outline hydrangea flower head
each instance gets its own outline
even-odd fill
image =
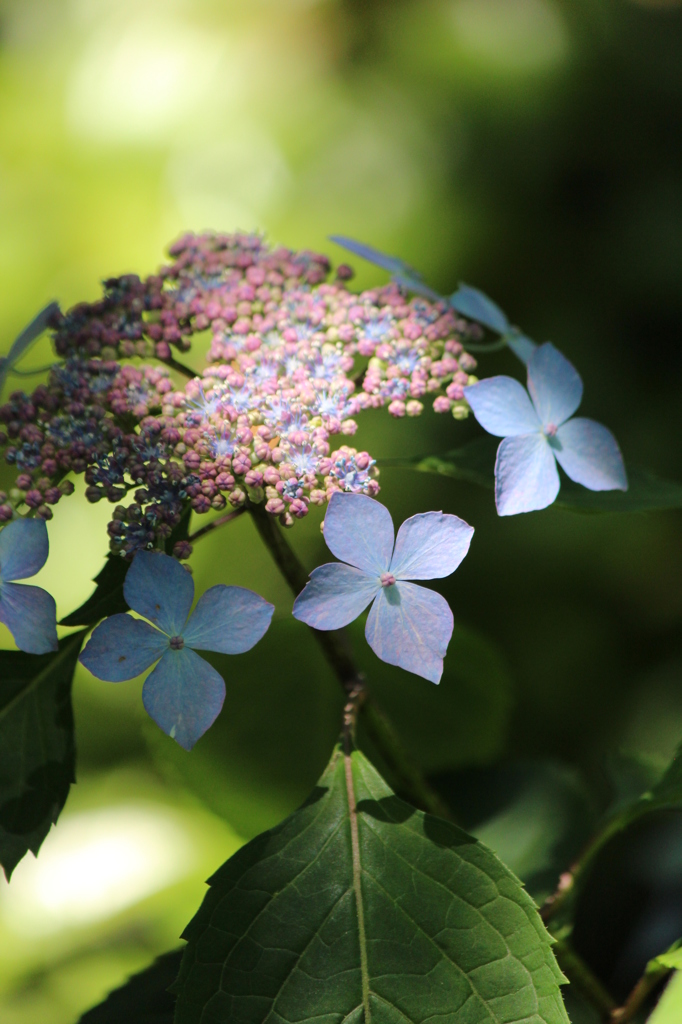
[[[464,389],[465,395],[479,423],[490,433],[504,438],[498,449],[495,470],[497,511],[502,516],[546,508],[556,499],[560,486],[556,462],[560,464],[570,479],[592,490],[627,490],[628,484],[622,457],[616,439],[606,427],[590,419],[572,416],[581,403],[583,387],[581,378],[570,362],[549,342],[536,348],[528,361],[528,393],[516,379],[505,376],[488,378]]]
[[[99,679],[115,682],[131,679],[158,662],[143,684],[143,703],[148,713],[161,728],[188,751],[210,726],[221,710],[225,695],[225,684],[218,672],[195,652],[195,648],[227,654],[242,653],[252,648],[268,629],[275,607],[250,590],[235,586],[217,585],[207,590],[199,600],[193,613],[189,615],[194,593],[192,576],[175,559],[163,554],[141,551],[136,554],[124,582],[124,596],[130,607],[148,621],[133,618],[125,613],[112,615],[97,626],[80,657],[81,662]]]
[[[20,650],[33,654],[44,654],[58,649],[55,600],[42,588],[13,582],[28,578],[36,574],[46,562],[49,551],[49,542],[45,522],[39,519],[16,519],[0,530],[0,620],[7,626]]]
[[[443,672],[443,661],[453,629],[453,617],[447,602],[440,594],[417,585],[410,581],[440,578],[450,575],[459,565],[469,550],[473,528],[454,515],[432,512],[416,515],[402,523],[396,539],[390,513],[382,504],[366,495],[338,492],[332,495],[324,523],[324,536],[328,547],[341,562],[325,564],[312,571],[310,581],[294,603],[293,615],[314,628],[324,630],[340,628],[357,618],[368,605],[372,604],[365,630],[367,641],[380,659],[438,683]]]

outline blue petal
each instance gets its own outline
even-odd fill
[[[340,628],[348,624],[358,617],[382,587],[377,576],[370,576],[354,567],[338,563],[328,563],[313,570],[310,580],[294,603],[293,616],[315,628],[325,630]]]
[[[469,550],[474,529],[457,516],[436,511],[416,515],[403,522],[398,533],[390,570],[396,578],[404,580],[415,579],[423,580],[446,577],[455,571]]]
[[[581,378],[571,363],[549,342],[537,347],[528,364],[528,389],[543,426],[553,425],[557,427],[568,419],[578,408],[582,399],[583,387]]]
[[[336,244],[389,272],[397,283],[434,301],[438,301],[442,297],[424,284],[422,276],[408,264],[399,258],[390,256],[363,243],[358,242],[345,236],[333,235],[328,238]]]
[[[186,750],[190,749],[212,724],[222,709],[225,696],[225,684],[223,678],[211,665],[189,648],[178,650],[168,650],[144,683],[142,697],[145,709],[159,727]]]
[[[130,607],[170,636],[182,635],[194,595],[194,584],[191,576],[176,559],[161,553],[138,551],[126,576],[124,586],[124,597]]]
[[[527,364],[538,346],[535,342],[515,329],[512,329],[506,337],[508,348],[525,364]]]
[[[186,646],[227,654],[237,654],[250,650],[262,637],[268,629],[275,607],[253,591],[237,586],[216,585],[205,592],[199,600],[186,626],[183,634]]]
[[[21,357],[40,336],[48,326],[49,320],[54,313],[59,311],[59,305],[55,302],[51,302],[38,313],[34,318],[21,332],[13,343],[6,357],[0,357],[0,392],[7,375]]]
[[[482,291],[461,282],[458,289],[449,299],[450,306],[466,318],[473,320],[500,334],[506,334],[510,327],[507,317],[503,311],[486,295]]]
[[[330,500],[324,523],[324,538],[328,547],[337,558],[354,566],[373,576],[378,576],[388,568],[393,550],[394,532],[392,520],[389,512],[381,503],[365,495],[335,492]]]
[[[0,621],[4,622],[11,633],[19,649],[32,654],[44,654],[58,649],[56,626],[56,606],[53,598],[44,590],[34,586],[4,582],[0,587]]]
[[[536,433],[523,436],[503,439],[498,449],[495,470],[496,486],[495,491],[498,515],[511,515],[545,508],[553,502],[558,494],[560,483],[555,461],[548,440],[543,434]]]
[[[149,624],[122,613],[110,616],[96,627],[79,659],[86,668],[99,679],[114,682],[124,681],[138,676],[160,658],[168,648],[168,638]]]
[[[603,425],[586,418],[573,418],[558,429],[556,438],[560,446],[553,446],[554,455],[568,476],[574,481],[594,491],[618,489],[625,491],[628,487],[626,472],[617,441],[611,432]]]
[[[391,587],[384,588],[375,601],[368,616],[365,633],[367,641],[378,656],[385,661],[421,676],[435,683],[439,683],[443,669],[443,661],[453,629],[453,617],[446,600],[438,593],[411,583],[398,583]]]
[[[39,571],[47,560],[49,549],[48,533],[45,522],[39,519],[18,519],[11,522],[0,531],[0,581],[5,582],[31,577]]]
[[[539,430],[541,426],[540,422],[526,391],[519,382],[509,376],[495,376],[464,388],[464,394],[478,422],[491,434],[504,437],[525,434]]]

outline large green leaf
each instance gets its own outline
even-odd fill
[[[183,950],[178,949],[160,956],[146,969],[133,976],[121,987],[111,992],[103,1002],[86,1012],[80,1019],[78,1024],[173,1024],[175,998],[168,990],[177,977],[180,966]]]
[[[60,641],[57,653],[38,656],[12,651],[0,651],[0,861],[8,879],[17,864],[30,849],[36,855],[50,828],[60,814],[75,776],[74,726],[71,699],[71,684],[78,656],[86,631],[81,631]]]
[[[682,483],[662,479],[647,470],[633,466],[627,468],[629,484],[628,491],[592,491],[575,483],[562,474],[561,488],[555,504],[573,511],[598,512],[638,512],[682,508]],[[496,453],[501,439],[491,436],[484,436],[442,455],[415,459],[409,462],[388,459],[384,465],[405,465],[418,471],[440,474],[490,488],[494,488],[494,470]]]
[[[259,1024],[263,1021],[326,1024],[404,1024],[435,1019],[447,1024],[568,1024],[559,988],[562,978],[551,951],[550,940],[531,901],[511,872],[484,846],[454,826],[418,811],[397,799],[362,753],[345,753],[339,745],[310,799],[283,824],[249,842],[215,874],[201,908],[184,933],[188,943],[177,984],[176,1024]]]
[[[225,678],[227,691],[224,711],[189,755],[150,722],[145,732],[159,765],[179,778],[247,839],[277,823],[303,801],[322,771],[337,735],[344,697],[311,631],[302,623],[290,618],[276,621],[255,649],[241,656],[205,655]],[[389,716],[410,753],[425,773],[469,763],[487,762],[498,755],[505,740],[511,707],[511,680],[498,654],[476,635],[456,627],[449,650],[440,687],[379,661],[366,644],[362,622],[350,629],[354,652],[366,675],[369,690]]]

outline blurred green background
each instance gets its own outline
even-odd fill
[[[585,382],[584,410],[616,431],[627,460],[682,480],[682,4],[667,0],[3,0],[0,11],[0,351],[47,299],[67,305],[97,296],[101,279],[121,272],[151,273],[169,241],[186,229],[263,229],[273,241],[344,257],[325,237],[337,231],[407,258],[442,292],[465,280],[488,291],[533,338],[554,341],[580,369]],[[442,687],[382,667],[357,640],[371,679],[417,759],[472,826],[542,895],[588,834],[592,815],[611,798],[616,751],[632,752],[654,766],[671,755],[682,734],[682,554],[679,513],[590,517],[557,509],[509,519],[496,517],[491,494],[459,483],[386,468],[381,495],[398,522],[411,513],[442,507],[476,525],[470,556],[443,588],[458,622]],[[67,1024],[129,973],[174,944],[205,890],[201,881],[245,840],[295,807],[325,764],[337,730],[340,699],[314,644],[288,615],[292,600],[248,522],[241,520],[198,544],[192,561],[198,592],[219,581],[250,586],[278,605],[274,627],[254,653],[223,661],[229,695],[217,726],[187,756],[144,719],[137,681],[113,687],[79,672],[75,687],[80,780],[41,854],[19,865],[11,888],[0,882],[0,1018],[4,1024]],[[110,509],[74,499],[61,503],[50,526],[52,554],[38,581],[52,591],[64,616],[86,597],[107,549],[104,528]],[[680,829],[665,848],[673,851],[670,887],[643,903],[591,957],[603,980],[625,988],[650,947],[668,934],[650,907],[682,887]],[[477,434],[477,426],[426,413],[419,421],[396,421],[373,411],[362,416],[356,442],[379,458],[444,451]],[[308,568],[325,559],[316,512],[288,534]],[[520,372],[505,352],[488,358],[481,372]],[[357,263],[357,287],[385,280],[379,270]],[[49,351],[42,342],[26,361],[39,367]]]

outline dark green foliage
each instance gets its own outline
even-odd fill
[[[559,987],[561,976],[551,951],[549,938],[529,897],[511,874],[490,851],[455,826],[417,811],[397,798],[361,753],[345,754],[339,747],[309,800],[285,822],[246,845],[215,874],[203,905],[184,933],[188,943],[177,984],[177,1024],[279,1021],[393,1024],[437,1018],[445,1024],[481,1024],[504,1021],[508,1024],[567,1024]]]
[[[157,958],[148,968],[130,978],[124,985],[110,993],[102,1003],[86,1012],[80,1019],[78,1024],[173,1024],[175,997],[167,991],[177,977],[183,953],[182,948],[167,953]]]
[[[0,651],[0,861],[8,879],[17,864],[30,849],[35,855],[62,810],[75,775],[74,727],[71,700],[71,685],[77,659],[86,631],[81,631],[61,640],[57,653],[39,656],[11,651]]]
[[[631,466],[627,468],[629,487],[627,491],[593,491],[576,484],[561,473],[561,488],[555,504],[573,511],[598,512],[638,512],[682,508],[682,483],[662,479],[645,469]],[[412,460],[411,467],[421,472],[435,473],[470,482],[484,487],[493,488],[495,459],[500,439],[492,436],[484,436],[442,455]],[[386,464],[398,464],[395,459]]]
[[[107,616],[128,611],[128,606],[123,595],[123,586],[129,563],[120,556],[109,554],[103,568],[94,579],[97,588],[84,604],[62,620],[60,624],[66,626],[92,626]]]

